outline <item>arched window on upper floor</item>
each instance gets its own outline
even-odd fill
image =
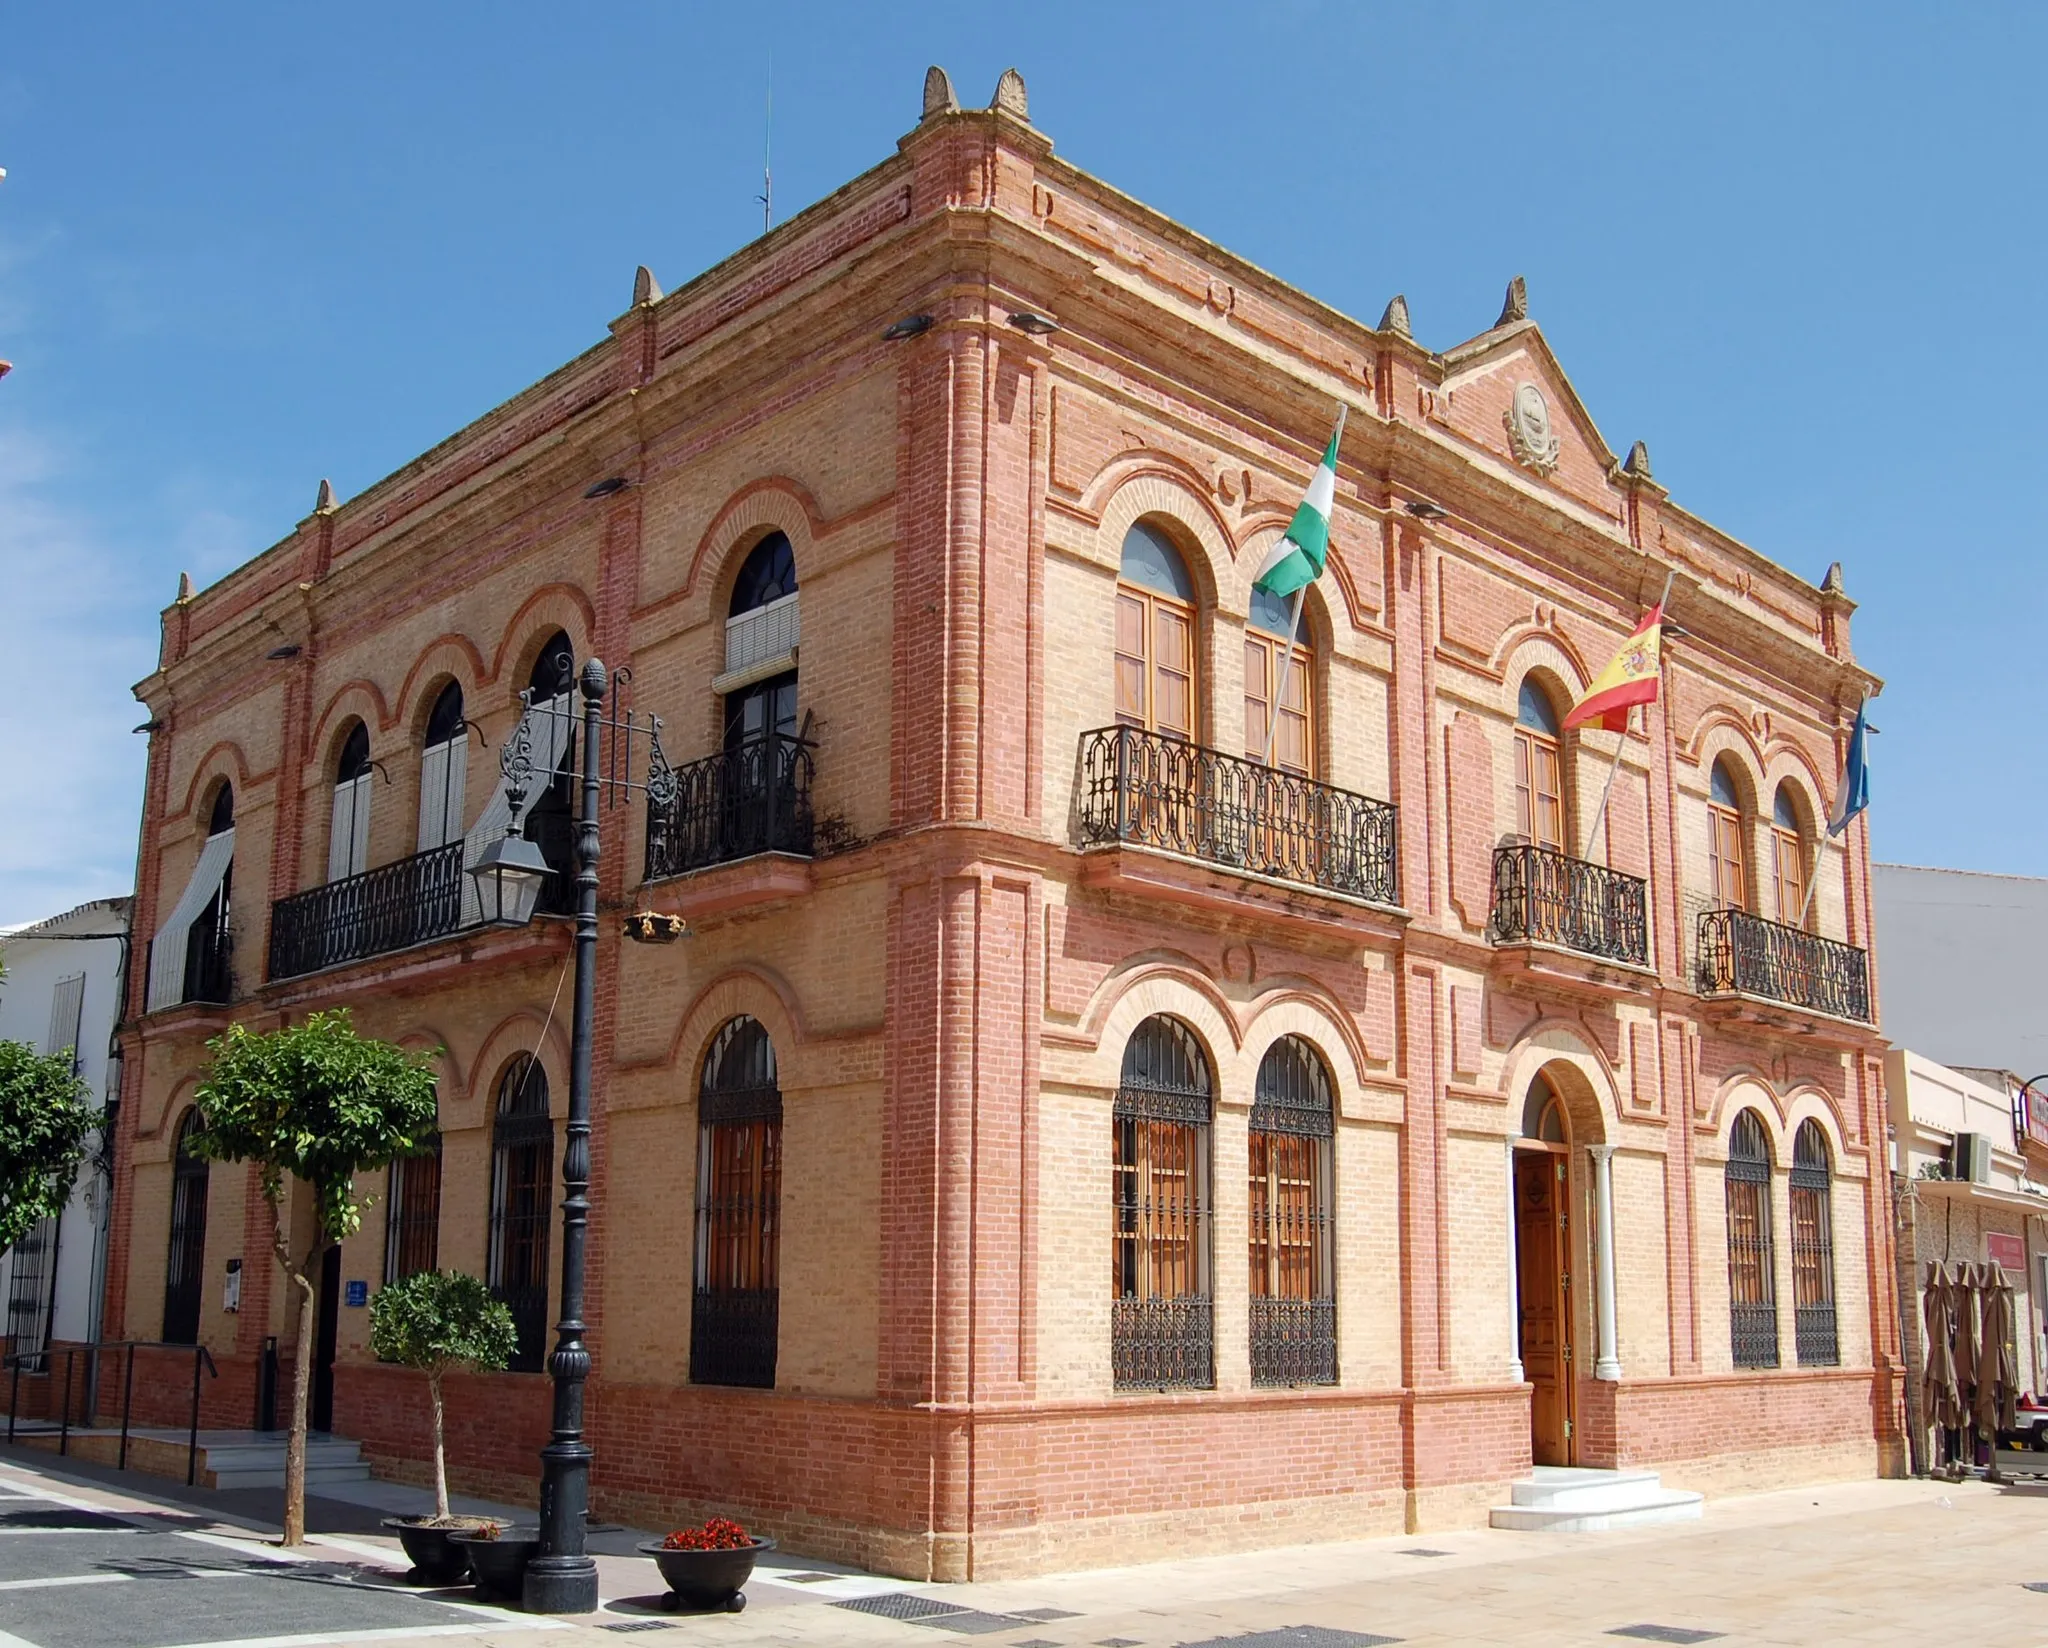
[[[1211,1276],[1211,1135],[1213,1080],[1205,1053],[1190,1028],[1177,1019],[1157,1014],[1138,1025],[1126,1047],[1113,1113],[1113,1231],[1112,1368],[1117,1388],[1209,1388],[1214,1386],[1213,1286]]]
[[[1115,639],[1115,718],[1120,722],[1184,741],[1195,739],[1199,712],[1195,587],[1180,553],[1159,527],[1141,519],[1130,527],[1123,542],[1116,602]]]
[[[1831,1159],[1827,1136],[1817,1121],[1805,1120],[1795,1135],[1789,1191],[1797,1362],[1802,1366],[1837,1366],[1840,1362],[1832,1254]]]
[[[186,1002],[227,1003],[232,995],[232,876],[235,835],[235,799],[232,785],[223,778],[211,792],[206,811],[208,833],[184,889],[161,922],[148,950],[146,1012]]]
[[[1534,674],[1524,677],[1519,690],[1514,738],[1516,798],[1516,834],[1538,847],[1561,853],[1568,851],[1568,824],[1563,743],[1559,717],[1549,692]]]
[[[1779,1365],[1772,1224],[1772,1162],[1768,1138],[1757,1112],[1745,1108],[1732,1123],[1725,1177],[1727,1239],[1730,1292],[1732,1361],[1738,1368],[1773,1368]]]
[[[797,575],[792,544],[785,533],[773,530],[753,546],[742,563],[734,584],[727,620],[724,723],[727,750],[796,734],[798,681],[795,652],[800,638]]]
[[[364,872],[368,866],[367,859],[373,778],[368,729],[360,719],[353,721],[340,746],[335,765],[328,853],[327,880],[333,883]]]
[[[1246,756],[1257,760],[1265,757],[1270,737],[1272,766],[1312,778],[1316,768],[1314,656],[1294,619],[1292,602],[1255,588],[1252,594],[1245,637],[1244,733]],[[1272,725],[1278,693],[1278,729]],[[1290,653],[1287,639],[1291,629],[1296,637]]]
[[[450,680],[438,694],[429,715],[423,738],[417,851],[426,852],[459,840],[464,832],[464,809],[468,743],[461,685]]]
[[[720,1027],[705,1055],[700,1079],[695,1276],[689,1374],[692,1383],[774,1388],[778,1344],[780,1195],[783,1109],[774,1046],[765,1027],[749,1016],[738,1016]]]
[[[1799,926],[1806,907],[1810,862],[1809,845],[1810,833],[1802,816],[1803,810],[1794,784],[1783,780],[1774,792],[1772,830],[1772,868],[1776,921],[1788,925]]]
[[[192,1145],[202,1123],[196,1106],[187,1110],[175,1134],[162,1337],[166,1343],[191,1344],[198,1342],[205,1275],[205,1249],[210,1163]]]
[[[1740,787],[1726,755],[1715,759],[1709,772],[1708,837],[1711,895],[1717,906],[1739,910],[1747,909],[1748,872],[1745,845],[1746,823]]]
[[[1248,1140],[1248,1209],[1251,1373],[1254,1385],[1333,1385],[1337,1380],[1332,1201],[1334,1126],[1333,1088],[1325,1061],[1307,1041],[1292,1035],[1278,1039],[1263,1057],[1257,1073]]]

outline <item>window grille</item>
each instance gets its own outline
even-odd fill
[[[1189,1027],[1163,1015],[1141,1023],[1126,1049],[1114,1113],[1114,1197],[1112,1353],[1114,1384],[1120,1388],[1213,1387],[1213,1300],[1210,1270],[1210,1174],[1212,1083],[1206,1058]]]
[[[38,1221],[9,1254],[11,1261],[6,1302],[6,1330],[9,1352],[24,1359],[20,1365],[23,1372],[44,1372],[48,1369],[47,1347],[55,1277],[54,1273],[59,1220],[51,1216]]]
[[[693,1299],[690,1376],[692,1383],[774,1388],[778,1337],[778,1267],[782,1105],[773,1044],[764,1026],[749,1016],[730,1019],[715,1036],[704,1060],[699,1095],[696,1284]]]
[[[1325,1063],[1306,1042],[1290,1035],[1276,1042],[1260,1063],[1250,1121],[1248,1207],[1251,1371],[1254,1385],[1335,1384],[1337,1376],[1330,1189],[1333,1176],[1334,1105]]]
[[[192,1151],[191,1141],[200,1124],[197,1109],[186,1111],[176,1137],[162,1338],[168,1343],[197,1343],[203,1287],[209,1162]]]
[[[437,1132],[427,1150],[417,1155],[399,1158],[391,1162],[387,1195],[386,1254],[384,1280],[388,1283],[438,1268],[438,1226],[440,1206],[442,1140]]]
[[[540,1372],[546,1357],[549,1235],[552,1218],[552,1125],[548,1112],[548,1085],[544,1070],[533,1057],[523,1054],[508,1067],[499,1081],[493,1140],[488,1280],[492,1293],[512,1311],[518,1344],[510,1364],[511,1371]]]
[[[1770,1206],[1772,1169],[1768,1143],[1757,1114],[1745,1109],[1734,1121],[1726,1170],[1727,1233],[1729,1257],[1732,1357],[1736,1367],[1769,1368],[1779,1366]]]
[[[1804,1121],[1795,1137],[1793,1166],[1790,1175],[1790,1209],[1795,1317],[1795,1347],[1800,1366],[1838,1366],[1840,1361],[1833,1272],[1829,1149],[1824,1133],[1815,1121]]]

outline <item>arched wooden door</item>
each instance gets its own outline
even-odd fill
[[[1569,1202],[1569,1133],[1562,1102],[1548,1078],[1539,1073],[1529,1093],[1524,1135],[1515,1152],[1516,1263],[1520,1311],[1520,1350],[1525,1379],[1532,1385],[1531,1422],[1532,1461],[1538,1465],[1568,1466],[1575,1462],[1575,1379]]]

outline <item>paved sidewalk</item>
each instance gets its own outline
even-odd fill
[[[403,1560],[388,1537],[356,1529],[319,1536],[309,1554],[320,1566],[292,1576],[324,1583],[275,1592],[291,1604],[258,1636],[233,1619],[133,1618],[154,1567],[116,1587],[80,1557],[55,1577],[0,1596],[0,1648],[161,1648],[260,1642],[274,1648],[352,1641],[466,1640],[490,1648],[594,1648],[628,1635],[651,1642],[924,1648],[981,1640],[1007,1648],[1209,1648],[1374,1648],[1374,1644],[1496,1644],[1518,1648],[1653,1641],[1841,1645],[1846,1648],[1954,1642],[1985,1648],[2048,1643],[2048,1576],[2048,1487],[1885,1481],[1710,1502],[1703,1522],[1591,1536],[1468,1532],[1327,1545],[989,1584],[915,1585],[777,1553],[756,1574],[744,1614],[689,1618],[662,1613],[653,1565],[630,1554],[630,1532],[595,1536],[604,1612],[581,1622],[542,1620],[470,1607],[468,1592],[394,1592]],[[162,1587],[158,1611],[196,1599],[246,1595],[278,1566],[240,1525],[220,1521],[206,1502],[234,1497],[95,1479],[0,1454],[0,1496],[47,1494],[192,1540],[226,1529],[241,1585]],[[0,1541],[16,1582],[76,1533]],[[64,1598],[72,1612],[57,1624],[46,1606],[25,1630],[23,1606]]]

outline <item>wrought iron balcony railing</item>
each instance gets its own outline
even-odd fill
[[[1397,903],[1395,806],[1192,743],[1125,725],[1082,734],[1080,835],[1086,844],[1118,842],[1154,847],[1242,870],[1288,880],[1385,904]]]
[[[233,1001],[233,979],[232,968],[233,934],[229,918],[210,906],[188,931],[181,1003],[224,1005]]]
[[[274,980],[298,976],[415,945],[454,932],[461,925],[464,843],[460,840],[279,900],[272,908],[268,975]]]
[[[1702,993],[1740,992],[1847,1019],[1870,1021],[1867,956],[1861,949],[1738,910],[1725,908],[1701,912],[1697,930],[1698,985]]]
[[[800,737],[780,733],[747,739],[733,748],[674,770],[673,799],[650,797],[645,877],[651,881],[771,851],[808,856],[813,850],[812,786],[814,770],[814,744]]]
[[[1531,843],[1496,848],[1493,859],[1492,933],[1495,943],[1539,943],[1557,945],[1583,954],[1647,966],[1646,883],[1641,879]]]
[[[1194,1296],[1170,1299],[1120,1297],[1112,1299],[1112,1366],[1114,1386],[1119,1389],[1214,1388],[1213,1300],[1206,1296]]]

